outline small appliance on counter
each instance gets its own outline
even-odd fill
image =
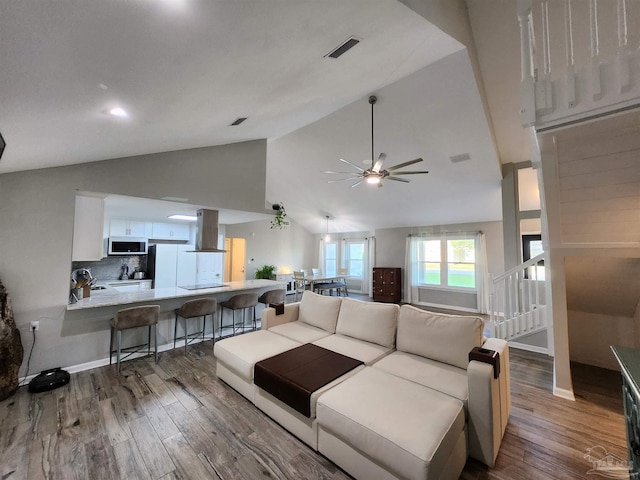
[[[145,272],[137,271],[133,273],[133,279],[140,280],[145,279],[146,275]]]

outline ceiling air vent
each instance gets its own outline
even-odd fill
[[[462,153],[464,154],[454,155],[456,156],[451,156],[450,159],[452,163],[457,163],[465,161],[470,160],[471,157],[470,157],[469,153]]]
[[[237,126],[244,122],[246,119],[247,121],[247,117],[242,117],[238,118],[233,122],[229,125],[232,126]]]
[[[325,57],[334,58],[334,59],[339,57],[345,53],[353,47],[359,43],[359,40],[353,37],[351,37],[336,48],[329,53],[325,55]]]

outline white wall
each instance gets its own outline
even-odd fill
[[[288,269],[289,273],[317,262],[317,246],[314,242],[312,234],[289,217],[290,226],[283,229],[270,229],[271,225],[269,220],[251,222],[226,226],[226,237],[246,238],[246,253],[247,263],[245,271],[247,280],[253,278],[256,270],[264,265],[274,265],[278,268],[277,272],[282,274],[284,269]]]
[[[21,172],[0,175],[0,277],[11,297],[17,324],[22,334],[26,360],[32,342],[28,326],[31,320],[40,320],[40,328],[30,367],[31,373],[58,366],[65,367],[107,357],[109,341],[108,318],[85,323],[81,315],[67,315],[66,310],[69,290],[75,195],[77,190],[109,193],[158,199],[169,196],[189,198],[189,203],[215,208],[225,208],[265,213],[266,142],[262,140],[230,145],[163,153],[62,167]]]
[[[581,363],[620,371],[619,366],[609,346],[636,347],[635,341],[636,329],[634,319],[626,317],[598,314],[568,310],[570,360]]]

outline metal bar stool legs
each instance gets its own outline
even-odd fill
[[[179,308],[175,310],[174,337],[174,349],[178,338],[184,338],[184,354],[187,355],[187,348],[188,344],[200,338],[200,334],[203,342],[205,341],[206,323],[206,318],[209,314],[212,317],[213,329],[212,339],[215,343],[215,315],[217,308],[217,303],[216,299],[206,298],[187,301]],[[195,318],[197,319],[202,317],[203,321],[201,330],[190,334],[188,331],[188,324],[190,319]],[[183,318],[184,333],[183,337],[177,337],[177,329],[179,318]]]
[[[112,355],[116,353],[117,372],[120,373],[120,365],[121,361],[134,353],[141,353],[140,348],[145,344],[122,348],[122,331],[129,329],[148,326],[147,355],[151,355],[151,327],[154,326],[154,357],[156,364],[158,359],[157,354],[158,345],[157,338],[157,326],[160,308],[157,304],[148,306],[132,307],[118,311],[111,321],[110,337],[110,364],[112,364]],[[113,348],[114,336],[116,337],[117,346],[115,351]],[[124,357],[121,355],[125,353]]]
[[[246,309],[251,308],[253,309],[253,328],[255,331],[256,325],[255,312],[255,308],[258,302],[258,293],[248,293],[238,294],[225,301],[220,302],[221,310],[221,331],[222,327],[223,313],[225,308],[232,310],[233,319],[232,324],[233,333],[234,337],[238,329],[236,323],[236,319],[235,310],[243,310],[243,317],[242,329],[244,332],[246,317]]]

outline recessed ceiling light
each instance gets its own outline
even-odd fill
[[[197,219],[197,216],[176,214],[168,216],[168,218],[173,219],[179,220],[194,221],[194,223]]]
[[[119,107],[115,107],[109,110],[109,114],[113,116],[124,118],[128,116],[128,114],[123,108]]]

